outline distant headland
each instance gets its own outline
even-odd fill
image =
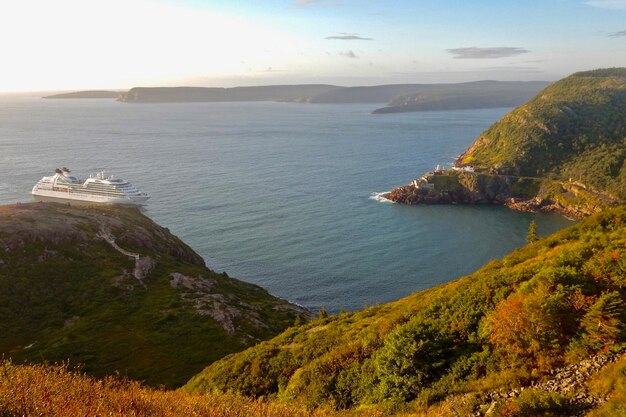
[[[85,90],[87,91],[82,91],[66,93],[57,94],[41,97],[47,99],[115,99],[123,93],[120,91],[94,90]]]
[[[126,92],[108,91],[84,91],[46,96],[47,99],[96,98],[111,98],[126,103],[173,103],[196,102],[228,102],[261,101],[332,104],[347,104],[358,103],[387,104],[372,111],[376,114],[421,111],[487,108],[512,107],[522,104],[551,83],[542,81],[522,82],[479,81],[475,82],[444,84],[398,84],[349,87],[321,84],[281,85],[257,86],[225,88],[205,87],[134,87]]]

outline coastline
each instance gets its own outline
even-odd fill
[[[606,208],[620,203],[614,196],[594,190],[576,182],[562,182],[540,178],[520,177],[454,170],[438,170],[424,174],[420,179],[381,195],[381,197],[396,203],[411,205],[425,204],[430,205],[440,204],[493,205],[501,205],[513,210],[529,212],[557,213],[569,219],[578,220],[601,211]]]

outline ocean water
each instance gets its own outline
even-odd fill
[[[80,178],[103,168],[153,196],[144,213],[176,234],[203,256],[211,269],[266,287],[271,293],[315,310],[323,305],[330,311],[351,310],[400,298],[415,291],[458,278],[524,244],[528,224],[533,218],[544,235],[572,224],[559,215],[518,213],[501,207],[473,206],[403,206],[376,199],[377,194],[404,184],[438,164],[448,164],[471,143],[477,135],[511,109],[497,109],[370,115],[375,105],[341,105],[265,103],[126,104],[108,100],[45,100],[30,98],[0,99],[0,204],[31,200],[29,191],[37,180],[64,165]]]

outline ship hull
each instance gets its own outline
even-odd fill
[[[77,193],[62,192],[49,190],[34,190],[32,193],[34,199],[38,201],[49,202],[60,202],[65,203],[86,205],[93,204],[117,205],[132,206],[141,206],[145,204],[150,197],[146,196],[110,197]]]

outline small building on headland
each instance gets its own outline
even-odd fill
[[[417,189],[434,189],[434,184],[427,182],[424,178],[426,177],[422,177],[422,178],[418,180],[418,179],[412,181],[411,184],[412,185]]]
[[[453,166],[452,169],[456,171],[469,172],[475,172],[475,168],[469,165],[465,166],[460,166],[462,167]]]
[[[431,190],[435,188],[435,184],[430,181],[435,176],[441,175],[445,175],[446,171],[442,165],[437,164],[434,171],[430,171],[423,174],[421,178],[413,180],[410,184],[417,189],[427,190]]]

